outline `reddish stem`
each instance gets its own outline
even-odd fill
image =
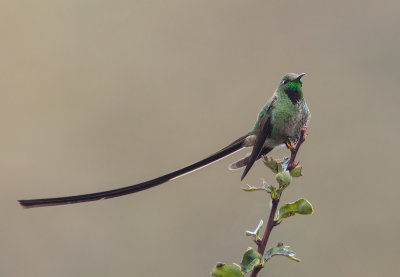
[[[258,253],[263,256],[265,251],[266,246],[271,232],[273,228],[277,225],[274,220],[274,219],[279,202],[279,199],[272,199],[272,206],[264,234],[262,240],[257,242],[258,248]],[[291,170],[297,166],[297,163],[295,163],[295,159],[301,145],[305,140],[307,136],[305,133],[307,129],[304,125],[301,130],[300,138],[295,147],[290,147],[291,155],[287,169],[287,170]],[[256,277],[263,266],[256,266],[253,270],[250,277]]]

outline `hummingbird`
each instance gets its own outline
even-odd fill
[[[301,79],[305,74],[288,73],[284,75],[273,95],[259,113],[255,124],[252,130],[231,143],[217,152],[197,162],[180,169],[153,179],[129,186],[111,190],[94,193],[62,197],[24,200],[19,200],[20,205],[25,208],[70,204],[112,198],[134,193],[157,186],[207,166],[240,150],[247,147],[252,147],[252,151],[243,158],[231,164],[228,169],[235,170],[244,168],[241,178],[243,180],[255,162],[263,156],[267,155],[270,151],[277,147],[283,146],[299,137],[302,127],[307,126],[311,115],[303,96]]]

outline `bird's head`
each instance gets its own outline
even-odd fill
[[[301,78],[306,74],[304,73],[299,74],[293,73],[289,73],[284,76],[279,84],[278,89],[277,88],[278,93],[285,93],[294,104],[303,98],[302,89],[302,85]]]

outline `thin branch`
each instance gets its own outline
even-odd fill
[[[270,234],[274,226],[274,219],[277,208],[279,203],[279,199],[273,199],[272,202],[272,206],[269,217],[268,221],[263,237],[260,244],[258,244],[258,253],[263,256]],[[261,266],[257,266],[259,267],[255,267],[251,274],[251,277],[256,277],[258,273],[262,268]]]
[[[264,234],[262,240],[257,242],[258,248],[258,253],[263,256],[265,251],[266,246],[271,232],[274,227],[278,225],[274,220],[274,219],[279,202],[279,199],[272,199],[272,206]],[[291,155],[287,169],[287,170],[291,170],[297,166],[295,159],[301,145],[305,140],[307,136],[306,133],[307,128],[303,125],[301,132],[299,140],[295,146],[290,146]],[[264,267],[258,266],[253,269],[250,277],[256,277],[261,269]]]
[[[307,127],[304,125],[301,130],[300,138],[295,147],[291,147],[290,149],[291,153],[291,158],[290,158],[287,170],[291,170],[297,166],[297,163],[295,163],[295,159],[301,145],[305,140],[307,136],[306,133]]]

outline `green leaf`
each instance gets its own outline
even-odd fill
[[[262,188],[267,191],[267,192],[271,194],[275,188],[275,187],[270,186],[269,184],[265,184]]]
[[[263,156],[262,159],[265,165],[269,168],[270,168],[273,173],[278,173],[278,161],[274,160],[276,159],[265,157],[267,156]]]
[[[285,246],[281,244],[278,244],[278,245],[267,250],[265,254],[264,255],[264,259],[266,262],[273,256],[278,255],[282,255],[288,257],[288,258],[298,262],[301,260],[295,257],[295,253],[291,250],[289,246]]]
[[[272,186],[268,185],[264,180],[264,185],[261,187],[255,187],[248,184],[245,185],[247,186],[241,189],[245,191],[247,192],[258,191],[265,191],[271,194],[272,198],[274,198],[277,193],[276,188]]]
[[[280,186],[280,187],[284,189],[285,188],[289,185],[292,179],[292,178],[289,172],[287,171],[279,173],[276,175],[276,179]]]
[[[302,176],[302,167],[300,166],[296,166],[295,168],[290,171],[290,175],[293,177],[298,177]]]
[[[246,273],[252,271],[254,268],[262,263],[262,255],[261,255],[250,247],[247,250],[244,254],[241,265],[242,269],[241,268],[242,272]]]
[[[268,191],[266,192],[270,193],[270,191],[268,187],[268,185],[266,185],[262,187],[255,187],[248,184],[245,185],[247,186],[241,189],[247,192],[256,191]]]
[[[280,221],[285,218],[292,216],[296,214],[300,214],[305,215],[314,213],[313,212],[313,208],[310,202],[309,202],[305,199],[302,198],[294,202],[286,204],[281,207],[276,214],[274,220],[279,222]]]
[[[241,189],[247,192],[256,191],[262,189],[260,188],[251,186],[248,184],[246,185],[248,186]]]
[[[272,158],[269,158],[265,156],[263,156],[262,159],[265,165],[273,171],[273,173],[285,172],[289,164],[290,159],[287,157],[285,157],[279,162],[276,160]]]
[[[218,263],[215,267],[212,272],[212,276],[217,277],[243,277],[244,275],[241,270],[241,267],[238,265],[234,263],[230,266],[227,265],[223,263]]]
[[[267,184],[263,186],[263,189],[268,192],[271,196],[272,199],[279,199],[280,195],[280,193],[278,193],[278,189],[275,187]]]
[[[260,220],[259,224],[255,230],[256,231],[246,231],[246,236],[250,236],[256,238],[254,239],[259,239],[259,234],[260,230],[263,225],[263,220]]]

